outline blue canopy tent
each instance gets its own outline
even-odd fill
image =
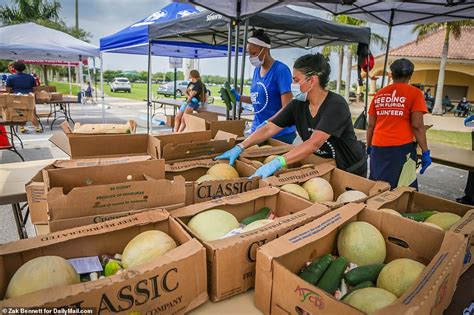
[[[100,39],[100,49],[101,53],[117,53],[141,55],[148,55],[148,70],[149,76],[148,80],[147,105],[147,130],[150,131],[151,85],[151,56],[179,57],[184,58],[203,58],[226,57],[230,54],[228,45],[219,46],[203,43],[199,43],[175,42],[171,41],[163,42],[155,40],[153,42],[149,37],[149,30],[150,26],[176,20],[200,12],[193,6],[188,4],[178,3],[171,3],[160,10],[114,34],[104,37]],[[102,90],[104,90],[103,83],[102,84]]]

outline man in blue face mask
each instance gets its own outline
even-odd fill
[[[274,60],[270,54],[271,42],[269,37],[265,34],[263,30],[255,30],[252,35],[248,40],[247,48],[249,55],[249,61],[255,68],[250,91],[250,96],[240,95],[234,88],[232,91],[238,101],[253,105],[255,116],[251,130],[252,134],[257,129],[262,126],[284,107],[292,100],[291,86],[292,78],[290,69],[280,61]],[[291,144],[296,137],[296,130],[293,125],[282,130],[272,138]]]

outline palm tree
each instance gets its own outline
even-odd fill
[[[473,26],[474,24],[473,20],[463,20],[459,21],[423,24],[416,25],[411,32],[417,33],[417,40],[421,39],[444,28],[445,30],[445,37],[441,56],[439,72],[437,85],[435,99],[435,103],[433,107],[432,113],[436,115],[442,115],[442,101],[444,84],[446,65],[449,49],[449,44],[451,33],[455,39],[459,39],[464,27]]]
[[[324,54],[328,58],[333,52],[338,54],[338,71],[336,85],[336,93],[338,93],[339,94],[341,89],[342,73],[344,58],[344,46],[325,46],[322,50],[323,56]]]

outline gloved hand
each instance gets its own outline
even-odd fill
[[[367,146],[366,151],[368,156],[369,155],[370,156],[372,150],[372,146]]]
[[[228,159],[231,166],[233,166],[233,165],[235,161],[243,151],[239,146],[234,146],[233,148],[214,158],[214,160]]]
[[[422,167],[420,171],[420,174],[424,174],[424,173],[428,167],[432,164],[432,160],[430,156],[430,150],[426,150],[428,151],[423,152],[421,156],[421,163]]]
[[[240,101],[241,97],[241,95],[233,88],[232,87],[231,92],[234,96],[236,100],[236,101]]]
[[[278,157],[274,159],[270,162],[264,165],[257,169],[257,170],[253,175],[248,178],[251,179],[255,177],[259,177],[264,178],[268,177],[272,175],[286,165],[286,164],[285,160],[283,156],[278,156]]]
[[[185,112],[185,111],[187,104],[185,100],[179,109],[180,112]]]

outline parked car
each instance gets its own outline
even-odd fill
[[[131,93],[131,84],[128,78],[120,77],[116,78],[115,77],[110,85],[110,88],[111,92],[115,92],[122,91],[126,92]]]
[[[173,96],[174,92],[174,82],[166,82],[168,83],[161,84],[157,89],[157,94],[167,96]],[[176,84],[176,96],[179,97],[184,96],[186,92],[187,87],[189,83],[189,81],[177,81]],[[212,92],[208,89],[206,89],[207,95],[210,96]]]

